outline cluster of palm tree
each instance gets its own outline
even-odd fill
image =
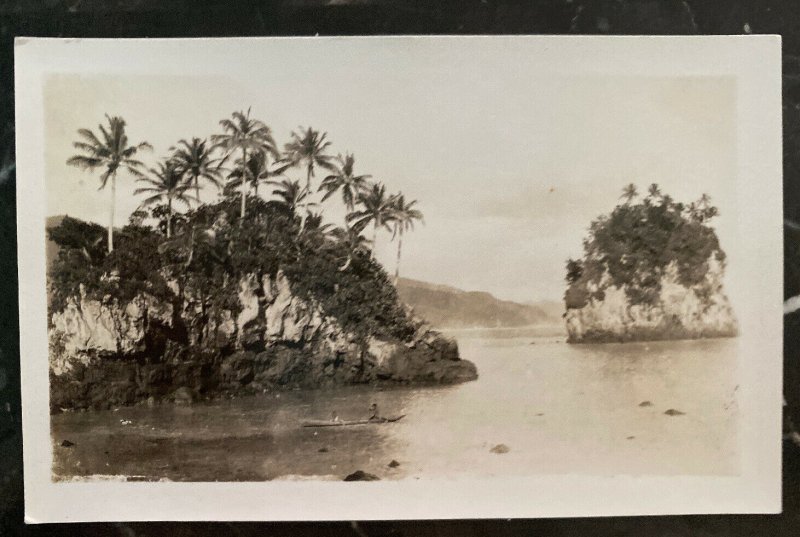
[[[250,116],[249,110],[235,112],[228,118],[220,121],[221,133],[202,139],[196,137],[180,140],[156,166],[148,169],[136,158],[139,152],[153,149],[149,143],[130,144],[125,131],[126,124],[123,118],[106,116],[107,125],[98,125],[99,136],[89,129],[78,129],[79,140],[72,145],[82,152],[68,159],[67,164],[90,170],[102,169],[100,189],[111,181],[110,215],[108,229],[108,252],[113,251],[113,234],[116,179],[119,171],[126,172],[142,185],[133,194],[146,196],[139,207],[166,207],[166,238],[172,235],[172,224],[178,204],[187,208],[200,203],[200,190],[210,185],[226,196],[239,195],[241,199],[240,226],[245,223],[248,196],[259,197],[259,184],[273,186],[268,198],[300,216],[299,234],[313,222],[317,231],[329,229],[321,224],[321,216],[311,211],[338,193],[347,211],[344,228],[336,228],[329,233],[335,240],[347,244],[351,255],[340,270],[346,270],[356,252],[366,251],[368,243],[373,257],[379,229],[386,229],[397,242],[397,265],[395,271],[395,283],[399,276],[403,234],[413,229],[415,222],[424,219],[414,200],[407,200],[402,193],[389,194],[383,184],[371,181],[371,175],[356,175],[354,154],[331,156],[327,133],[300,127],[280,152],[269,125]],[[304,183],[284,176],[291,168],[305,171]],[[328,172],[314,191],[314,180],[320,169]],[[368,241],[360,234],[372,224],[372,240]],[[322,192],[320,203],[314,201],[316,194]]]
[[[679,203],[674,204],[674,207],[680,212],[684,212],[693,220],[702,223],[718,215],[719,213],[718,209],[711,205],[711,198],[707,193],[703,193],[699,199],[686,205]],[[663,194],[657,183],[651,183],[648,188],[646,196],[643,201],[648,205],[657,202],[666,207],[672,207],[673,205],[673,198],[667,194]],[[629,205],[640,195],[635,184],[630,183],[622,188],[622,194],[620,197],[623,201],[625,205]]]

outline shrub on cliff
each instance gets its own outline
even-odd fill
[[[89,296],[107,302],[115,299],[122,303],[128,302],[142,292],[161,298],[168,298],[168,292],[165,278],[157,269],[160,263],[158,248],[160,235],[147,227],[129,225],[116,233],[118,248],[108,253],[103,242],[107,231],[101,226],[66,216],[59,225],[48,229],[48,237],[60,247],[48,276],[51,311],[62,310],[69,299],[80,296],[81,286]]]
[[[584,256],[579,260],[568,259],[566,266],[566,279],[569,286],[565,295],[567,308],[583,308],[591,298],[602,302],[607,285],[624,288],[629,305],[653,305],[659,300],[662,279],[669,266],[674,266],[677,271],[678,282],[685,287],[694,287],[699,298],[708,299],[702,285],[709,270],[709,261],[713,259],[724,268],[725,257],[715,232],[707,223],[719,214],[717,208],[710,205],[710,198],[705,194],[698,201],[687,204],[675,201],[668,195],[661,193],[656,184],[650,186],[647,195],[636,204],[637,195],[635,185],[628,185],[623,191],[624,202],[618,205],[607,215],[600,216],[591,223],[588,236],[583,242]]]
[[[282,270],[292,284],[294,294],[318,304],[324,313],[337,319],[343,328],[363,338],[372,335],[407,340],[413,335],[414,329],[384,269],[363,250],[351,251],[347,241],[338,240],[332,230],[317,217],[309,217],[301,233],[300,220],[292,209],[281,203],[248,195],[246,217],[240,218],[239,197],[234,195],[190,211],[176,221],[172,237],[164,237],[163,212],[157,207],[147,214],[134,213],[130,224],[115,233],[115,249],[108,253],[103,246],[104,227],[68,217],[48,231],[49,238],[59,246],[59,251],[49,270],[50,311],[61,311],[70,298],[79,296],[81,289],[90,298],[123,304],[144,293],[169,303],[188,293],[210,317],[229,309],[235,316],[240,308],[237,297],[239,282],[247,275],[275,277]]]

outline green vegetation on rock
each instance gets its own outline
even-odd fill
[[[591,223],[588,237],[584,241],[584,257],[580,260],[568,259],[566,280],[569,285],[566,295],[567,308],[582,308],[590,299],[604,300],[603,280],[606,276],[615,287],[624,287],[630,305],[656,305],[660,295],[662,279],[670,265],[676,266],[679,282],[688,288],[702,283],[709,269],[709,260],[713,258],[724,267],[725,254],[721,249],[715,231],[707,223],[718,214],[717,208],[710,205],[710,199],[706,194],[697,201],[687,204],[676,202],[668,195],[661,193],[654,183],[640,203],[633,203],[636,193],[634,185],[628,185],[623,192],[624,203],[618,205],[607,215],[600,216]]]
[[[336,239],[336,234],[317,217],[310,218],[303,233],[299,233],[300,219],[280,202],[267,202],[250,196],[244,221],[238,222],[239,200],[231,198],[203,206],[183,214],[170,241],[157,229],[140,224],[129,224],[115,233],[115,249],[108,253],[101,242],[105,231],[101,226],[66,217],[59,225],[48,230],[49,238],[60,247],[50,271],[51,311],[62,311],[68,299],[84,293],[88,298],[123,303],[145,294],[167,302],[179,299],[181,291],[189,289],[211,314],[225,310],[238,315],[240,306],[236,298],[240,280],[248,275],[275,277],[280,269],[288,278],[296,295],[318,304],[326,314],[336,318],[344,329],[358,333],[408,339],[413,331],[410,319],[402,307],[386,272],[362,249],[351,253],[347,243]],[[346,270],[339,270],[348,259],[350,263]]]

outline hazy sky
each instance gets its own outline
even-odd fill
[[[355,152],[357,173],[369,173],[390,189],[419,200],[426,222],[404,240],[402,275],[470,290],[486,290],[499,297],[522,302],[543,299],[561,300],[564,289],[564,260],[581,255],[581,243],[590,220],[614,207],[623,185],[633,181],[643,190],[654,181],[677,200],[690,201],[707,191],[723,213],[717,224],[723,247],[732,255],[736,241],[734,206],[736,165],[735,86],[731,78],[639,78],[619,76],[522,76],[514,63],[477,58],[475,68],[443,70],[435,57],[404,58],[390,64],[379,56],[354,62],[346,56],[281,64],[236,78],[51,75],[46,85],[46,165],[49,215],[65,214],[106,224],[109,191],[98,191],[99,175],[66,166],[78,127],[96,128],[105,113],[125,117],[131,141],[148,140],[156,151],[143,157],[150,166],[179,139],[218,133],[218,121],[232,112],[252,105],[252,114],[272,127],[281,146],[295,127],[309,125],[328,132],[334,153]],[[138,204],[132,179],[123,174],[118,180],[116,225],[122,225]],[[385,232],[379,236],[379,259],[392,271],[396,249]],[[338,218],[341,211],[329,208],[325,215]],[[288,175],[299,180],[304,174],[293,169]]]

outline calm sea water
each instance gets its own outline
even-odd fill
[[[593,345],[566,345],[562,336],[545,336],[526,330],[455,331],[463,357],[476,363],[480,377],[477,381],[450,387],[381,389],[354,387],[305,392],[296,391],[196,405],[123,408],[115,411],[62,414],[52,417],[55,477],[67,479],[84,476],[135,476],[142,479],[204,480],[339,479],[359,469],[386,479],[535,475],[544,473],[619,474],[734,474],[738,472],[737,423],[737,343],[736,339]],[[344,420],[366,417],[370,403],[378,404],[381,415],[407,415],[395,424],[324,428],[301,428],[300,419],[327,419],[333,410]],[[499,443],[508,448],[504,453],[491,452]],[[666,415],[669,408],[684,414]],[[60,446],[67,439],[75,445]]]

